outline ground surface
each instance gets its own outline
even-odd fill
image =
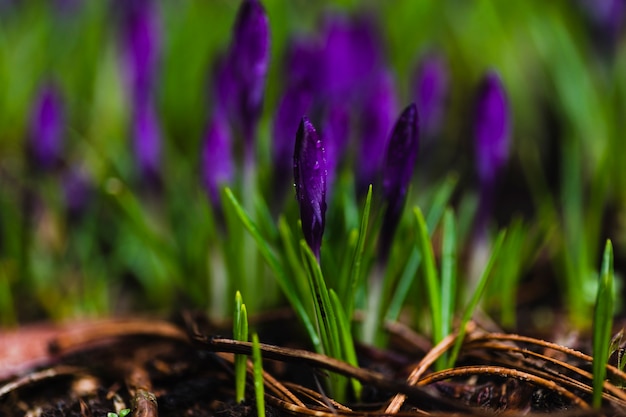
[[[537,339],[487,331],[472,323],[458,365],[446,371],[433,372],[432,364],[455,341],[452,337],[432,349],[423,338],[401,325],[390,326],[393,349],[386,351],[360,347],[359,352],[362,368],[354,368],[304,349],[287,320],[264,324],[261,340],[264,359],[267,415],[407,415],[482,415],[505,412],[509,415],[544,413],[571,415],[626,415],[626,395],[617,382],[626,375],[609,367],[609,380],[605,385],[604,409],[600,412],[590,409],[590,358],[582,353]],[[128,408],[133,410],[131,416],[239,416],[256,415],[253,387],[249,385],[245,405],[234,405],[233,353],[250,353],[250,345],[217,336],[220,330],[200,319],[188,317],[178,323],[153,319],[112,320],[54,325],[40,325],[4,332],[0,337],[0,416],[102,416]],[[364,386],[361,401],[346,400],[341,404],[328,397],[321,381],[330,370],[360,379]]]

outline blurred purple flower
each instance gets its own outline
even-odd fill
[[[358,116],[359,132],[359,141],[357,145],[359,150],[356,180],[357,193],[361,195],[365,194],[370,184],[375,184],[379,175],[387,144],[388,135],[397,112],[397,108],[393,77],[389,72],[379,72],[363,101],[363,106]]]
[[[499,75],[494,71],[489,71],[485,76],[480,86],[476,103],[474,132],[476,143],[475,148],[478,175],[482,186],[492,186],[496,180],[507,160],[510,136],[510,114],[506,94]]]
[[[144,105],[150,100],[154,87],[160,54],[160,18],[157,7],[157,3],[153,0],[124,0],[122,8],[122,39],[127,80],[135,105]]]
[[[589,24],[595,42],[600,51],[610,56],[614,54],[618,40],[623,28],[626,17],[626,0],[580,0],[578,3],[582,9]]]
[[[160,179],[161,157],[161,134],[158,119],[154,108],[150,105],[144,105],[136,107],[133,122],[133,148],[138,168],[141,178],[150,182],[158,183]]]
[[[414,95],[420,116],[420,123],[423,136],[428,137],[433,137],[439,132],[443,118],[445,103],[448,91],[448,71],[447,66],[444,60],[441,56],[434,54],[429,54],[422,59],[416,72],[415,79]]]
[[[381,241],[379,246],[382,252],[381,261],[385,262],[393,235],[401,217],[409,185],[411,181],[418,153],[419,145],[418,116],[417,106],[413,103],[403,110],[394,127],[387,148],[383,170],[383,178],[382,187],[383,195],[386,206],[381,234]]]
[[[371,20],[365,17],[361,17],[350,20],[332,15],[326,22],[325,32],[324,76],[324,88],[332,97],[340,97],[345,100],[345,96],[353,95],[366,86],[374,79],[382,64],[382,52],[381,43],[376,28]]]
[[[287,45],[284,62],[285,73],[284,74],[288,88],[291,86],[304,86],[314,91],[322,86],[322,73],[324,61],[324,52],[315,40],[307,38],[295,38]]]
[[[247,149],[251,148],[262,107],[266,78],[268,70],[270,57],[270,35],[268,18],[262,5],[258,0],[244,0],[241,5],[235,22],[228,66],[233,73],[237,84],[237,96],[238,122],[242,129]]]
[[[291,166],[290,161],[293,155],[293,140],[303,116],[309,112],[313,103],[313,94],[308,88],[301,84],[299,84],[287,89],[279,104],[274,117],[273,126],[273,157],[276,176],[280,181],[288,173]]]
[[[208,125],[203,144],[201,166],[203,183],[209,197],[214,208],[220,210],[221,206],[220,191],[221,187],[232,182],[234,171],[233,160],[231,150],[231,134],[226,120],[220,113],[216,113]]]
[[[68,218],[71,220],[78,217],[85,212],[87,206],[91,198],[93,190],[92,187],[91,182],[86,172],[80,167],[74,166],[64,174],[62,184]]]
[[[303,117],[297,132],[293,161],[294,161],[294,178],[296,194],[300,209],[302,228],[304,237],[315,256],[319,259],[320,251],[325,224],[326,200],[326,189],[327,171],[324,146],[320,137],[313,126],[307,118]]]
[[[334,183],[337,171],[347,148],[349,142],[350,124],[350,114],[348,109],[344,103],[335,102],[330,104],[326,111],[321,133],[324,139],[326,154],[328,176],[327,177],[327,190],[332,190]]]
[[[64,129],[64,112],[60,93],[54,85],[50,84],[41,87],[33,104],[31,111],[28,150],[33,162],[38,168],[46,170],[52,168],[60,160],[62,153]]]

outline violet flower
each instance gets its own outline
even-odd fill
[[[273,156],[275,175],[278,180],[282,180],[292,167],[288,164],[293,153],[293,141],[294,135],[297,131],[303,115],[310,112],[313,101],[313,93],[305,86],[300,84],[287,89],[278,106],[273,122]]]
[[[60,94],[55,86],[49,84],[42,87],[38,93],[31,110],[28,146],[28,151],[36,167],[43,170],[48,170],[54,167],[61,157],[63,144],[64,124],[64,112]]]
[[[302,229],[305,239],[315,256],[319,259],[320,251],[325,224],[326,202],[326,187],[327,173],[325,152],[321,137],[307,118],[303,117],[297,132],[293,161],[294,161],[294,179],[296,194],[300,209]]]
[[[93,192],[93,188],[87,173],[80,167],[74,166],[63,174],[62,184],[67,216],[70,221],[79,218],[85,213]]]
[[[127,80],[135,105],[144,105],[150,100],[154,87],[160,54],[160,41],[159,14],[154,0],[124,0],[122,14],[122,39]]]
[[[334,184],[337,171],[345,153],[349,142],[350,126],[350,114],[348,109],[344,103],[335,102],[328,105],[324,119],[322,131],[326,153],[327,167],[327,190],[332,190]],[[329,192],[329,195],[333,193]]]
[[[626,17],[626,0],[580,0],[578,3],[585,13],[585,17],[588,23],[592,35],[592,39],[595,43],[598,51],[608,58],[613,58],[616,50]]]
[[[381,252],[381,262],[385,262],[391,246],[391,242],[403,210],[409,185],[411,181],[419,147],[418,114],[416,103],[412,103],[403,110],[394,127],[387,148],[383,170],[383,180],[382,185],[383,197],[386,205],[379,247]]]
[[[426,138],[430,138],[438,134],[441,127],[448,90],[448,70],[446,64],[441,56],[433,54],[429,54],[423,58],[416,72],[415,78],[414,95],[420,117],[421,132]]]
[[[510,131],[510,117],[506,94],[499,75],[495,71],[490,71],[485,76],[480,86],[476,106],[474,132],[476,143],[475,148],[478,174],[480,182],[485,185],[494,183],[506,162],[508,154]]]
[[[363,101],[363,107],[360,112],[359,117],[358,145],[359,153],[358,157],[360,162],[357,167],[356,180],[357,194],[364,195],[371,184],[375,184],[380,172],[387,144],[388,135],[397,112],[397,107],[393,79],[389,72],[380,72]]]
[[[306,87],[312,91],[320,90],[323,86],[324,54],[325,53],[314,39],[304,38],[297,38],[290,41],[286,48],[284,63],[284,77],[286,81],[287,88],[294,86]]]
[[[382,66],[382,49],[377,30],[372,21],[365,17],[361,17],[351,20],[334,16],[326,22],[325,32],[324,65],[324,89],[332,96],[345,100],[346,96],[353,96],[375,79]]]
[[[492,211],[493,196],[497,179],[501,173],[508,157],[511,124],[509,108],[505,91],[498,73],[490,71],[485,76],[480,86],[477,98],[474,129],[475,141],[475,151],[478,177],[480,184],[480,196],[477,225],[479,234],[484,232],[486,223]]]
[[[161,135],[159,123],[154,108],[149,104],[136,107],[133,122],[133,148],[139,172],[142,179],[153,184],[158,184],[160,180],[161,152]]]
[[[269,66],[270,52],[270,41],[269,22],[265,11],[259,0],[244,0],[240,7],[235,23],[228,65],[233,73],[238,85],[237,99],[238,123],[241,127],[247,149],[251,149],[258,120],[261,114],[266,78]]]
[[[232,182],[234,174],[234,169],[231,148],[231,136],[229,128],[225,119],[221,114],[216,113],[208,125],[203,144],[201,160],[202,180],[211,202],[214,208],[219,211],[221,206],[220,191],[221,187]]]

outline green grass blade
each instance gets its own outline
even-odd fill
[[[350,294],[344,294],[348,304],[345,311],[348,318],[351,318],[354,308],[356,292],[361,282],[361,269],[367,234],[367,230],[369,225],[369,220],[371,208],[372,192],[372,186],[370,185],[367,194],[360,226],[358,233],[358,239],[351,266],[349,282],[350,284],[349,288]]]
[[[604,252],[600,279],[597,294],[594,312],[593,333],[593,398],[592,403],[595,408],[600,408],[602,401],[603,384],[606,376],[606,367],[609,357],[609,353],[613,321],[614,285],[613,251],[611,241],[607,240]]]
[[[298,294],[298,299],[305,300],[310,296],[308,280],[307,274],[302,267],[302,261],[298,254],[296,247],[299,241],[295,239],[292,231],[288,223],[282,215],[278,221],[278,229],[282,244],[283,254],[290,271],[295,288]]]
[[[233,325],[233,335],[235,340],[247,342],[248,340],[248,324],[246,307],[243,303],[242,296],[238,290],[235,297],[235,307]],[[236,395],[236,402],[239,403],[245,401],[245,392],[246,374],[247,356],[242,354],[236,354],[234,363],[235,373]]]
[[[329,294],[337,319],[339,333],[341,337],[343,356],[346,362],[358,368],[358,362],[351,330],[350,320],[344,311],[343,306],[336,292],[330,289]],[[359,399],[361,397],[362,387],[361,382],[355,379],[351,379],[351,384],[356,398]]]
[[[426,287],[430,304],[430,309],[432,324],[432,338],[435,345],[442,340],[444,331],[442,324],[442,315],[440,291],[440,285],[436,267],[434,253],[425,221],[421,209],[415,206],[414,210],[417,226],[417,246],[422,256],[423,263],[422,264]]]
[[[476,289],[475,289],[469,302],[465,309],[459,325],[459,333],[456,340],[451,354],[448,360],[448,367],[454,366],[464,339],[465,333],[465,328],[472,316],[483,294],[491,276],[491,272],[500,252],[506,233],[505,229],[498,234],[492,249],[490,257],[479,279]]]
[[[426,224],[429,231],[434,231],[441,218],[443,215],[453,193],[458,181],[458,176],[455,174],[450,174],[444,181],[442,185],[438,186],[429,211],[426,218]]]
[[[386,320],[394,321],[398,318],[414,279],[418,268],[422,259],[420,251],[415,248],[413,248],[401,276],[390,300],[386,316]],[[446,206],[449,202],[459,177],[455,174],[451,174],[445,180],[442,185],[438,187],[431,206],[426,218],[426,224],[430,237],[440,221]]]
[[[452,209],[447,209],[444,215],[441,267],[441,300],[443,337],[448,336],[451,332],[455,306],[455,298],[457,286],[456,261],[457,263],[456,238],[456,227],[454,215]],[[439,364],[438,369],[442,369],[446,361],[446,355],[443,355]]]
[[[318,261],[305,240],[301,240],[300,246],[306,268],[309,275],[309,281],[311,288],[311,294],[315,306],[316,316],[320,331],[320,336],[324,349],[324,353],[332,357],[345,361],[341,344],[342,339],[339,333],[339,329],[337,320],[337,316],[331,303],[329,293]],[[345,399],[347,383],[347,378],[331,372],[329,381],[331,389],[336,399],[341,402]]]
[[[330,300],[327,288],[318,262],[315,256],[312,252],[306,241],[302,240],[300,246],[308,274],[311,296],[314,302],[317,322],[320,328],[322,341],[324,348],[324,353],[339,359],[341,358],[341,351],[339,343],[340,338],[338,332],[336,318]]]
[[[262,358],[258,334],[254,333],[252,336],[252,351],[253,373],[253,379],[254,383],[257,412],[257,417],[265,417],[264,381],[263,374]]]
[[[389,306],[385,319],[388,321],[396,321],[398,318],[411,286],[414,281],[418,269],[422,259],[421,253],[417,248],[413,248],[409,257],[409,258],[400,278],[391,300]]]
[[[228,200],[245,227],[255,240],[257,244],[259,251],[274,273],[283,292],[298,316],[301,320],[316,350],[321,351],[321,342],[312,321],[302,303],[289,277],[285,271],[281,263],[266,240],[261,236],[257,227],[239,203],[229,188],[225,188],[224,192]]]

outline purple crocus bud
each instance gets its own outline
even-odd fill
[[[151,105],[147,104],[136,107],[133,122],[133,148],[138,169],[142,179],[152,183],[158,183],[160,180],[161,158],[161,133],[159,123],[154,109]]]
[[[284,177],[291,167],[289,162],[293,154],[293,141],[294,133],[297,131],[303,115],[309,113],[313,102],[313,95],[308,88],[301,85],[297,85],[287,89],[277,108],[273,123],[273,157],[276,175],[279,179]]]
[[[221,207],[220,191],[221,187],[232,182],[234,175],[234,169],[231,148],[232,141],[230,132],[227,121],[220,113],[216,113],[209,123],[204,139],[202,150],[201,170],[203,183],[213,207],[219,211]]]
[[[303,116],[297,132],[294,155],[294,179],[297,199],[300,207],[302,229],[304,237],[315,256],[319,259],[320,251],[325,224],[326,200],[326,187],[327,173],[325,152],[321,138],[307,118]]]
[[[479,179],[483,186],[489,186],[493,185],[506,162],[508,154],[510,131],[510,117],[506,94],[499,75],[494,71],[490,71],[485,76],[480,86],[476,103],[474,132],[476,143],[475,147],[477,168]]]
[[[380,72],[364,99],[362,108],[359,115],[359,141],[358,145],[360,162],[357,167],[356,184],[358,195],[364,195],[371,184],[375,184],[380,172],[381,166],[387,145],[388,135],[397,112],[397,106],[393,78],[389,72]]]
[[[580,0],[579,3],[589,24],[593,39],[597,47],[598,51],[606,55],[610,58],[614,55],[616,47],[626,19],[626,0]]]
[[[297,38],[290,41],[286,48],[284,68],[285,66],[285,71],[286,85],[291,86],[298,85],[305,86],[314,91],[321,86],[322,80],[322,74],[324,59],[324,52],[315,40],[307,38]]]
[[[150,99],[153,89],[160,56],[160,25],[157,4],[154,0],[124,0],[122,8],[122,38],[127,80],[134,102],[138,105],[143,105]]]
[[[356,94],[374,78],[379,70],[382,62],[381,46],[377,31],[372,21],[364,17],[354,20],[348,20],[333,16],[326,23],[325,31],[326,35],[324,65],[324,88],[331,96],[338,97],[345,100],[346,95],[350,96]]]
[[[324,119],[322,131],[325,145],[328,175],[327,180],[327,189],[332,190],[338,169],[349,142],[350,124],[350,112],[344,103],[334,102],[328,105]]]
[[[423,58],[417,70],[415,78],[414,96],[420,116],[420,122],[422,134],[428,138],[435,136],[440,130],[443,117],[445,102],[448,91],[448,72],[446,64],[441,56],[433,54],[429,54]]]
[[[60,94],[54,85],[49,84],[42,87],[38,93],[31,110],[28,150],[34,164],[39,168],[45,170],[52,168],[60,159],[62,152],[64,124],[64,114]]]
[[[244,137],[247,142],[247,148],[250,149],[262,108],[264,92],[270,57],[270,41],[269,22],[265,11],[259,0],[244,0],[241,5],[235,23],[230,53],[230,67],[233,72],[238,84],[238,115]]]
[[[380,243],[379,247],[381,251],[381,261],[385,262],[387,257],[393,235],[401,217],[409,185],[411,181],[419,148],[418,113],[416,104],[412,103],[402,112],[393,129],[387,148],[383,170],[383,180],[382,185],[383,197],[386,204]]]
[[[81,216],[85,212],[93,191],[90,179],[82,167],[74,166],[63,175],[62,184],[68,218],[70,221]]]

